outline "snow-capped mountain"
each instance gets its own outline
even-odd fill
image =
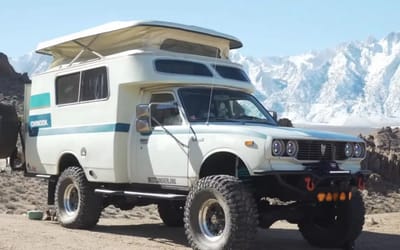
[[[359,126],[400,125],[400,33],[392,33],[379,40],[370,38],[365,41],[344,43],[335,48],[322,51],[310,52],[300,55],[285,57],[254,58],[245,56],[237,52],[233,52],[231,56],[232,60],[243,65],[257,91],[257,95],[267,108],[277,111],[280,116],[289,118],[296,123],[306,123],[310,122]],[[45,70],[51,58],[31,53],[16,59],[12,59],[11,63],[17,72],[26,72],[30,75]]]
[[[34,52],[29,53],[17,58],[9,58],[10,63],[13,67],[16,72],[24,73],[25,71],[30,76],[34,74],[39,73],[45,71],[48,67],[51,61],[51,57],[46,55],[38,54]]]
[[[256,88],[263,96],[263,102],[265,106],[277,111],[283,116],[287,117],[298,123],[311,122],[360,126],[400,124],[400,33],[391,33],[380,41],[372,38],[362,42],[353,42],[342,44],[336,48],[317,52],[311,52],[295,56],[260,59],[249,58],[237,53],[233,54],[232,59],[237,62],[243,64]]]

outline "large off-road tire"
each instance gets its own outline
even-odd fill
[[[96,225],[99,219],[102,209],[102,205],[101,198],[95,195],[94,190],[88,182],[82,169],[78,167],[69,167],[60,176],[57,183],[55,193],[55,202],[58,219],[62,226],[69,228],[86,229],[90,228]]]
[[[185,231],[190,246],[194,249],[210,250],[221,249],[249,249],[254,242],[258,221],[257,222],[258,214],[254,199],[242,182],[235,177],[224,175],[216,175],[202,178],[192,187],[188,195],[185,207],[184,217]]]
[[[184,225],[183,221],[184,209],[185,203],[182,201],[163,201],[165,202],[160,202],[158,205],[158,210],[160,217],[165,225],[172,227],[180,227]]]
[[[16,110],[14,106],[0,103],[0,159],[7,158],[11,156],[15,150],[17,143],[18,133],[20,126]]]
[[[360,234],[362,230],[364,222],[365,209],[361,194],[357,191],[353,191],[352,198],[350,201],[334,203],[319,203],[315,209],[310,214],[314,213],[314,215],[310,216],[298,225],[303,237],[312,245],[324,248],[342,248],[352,244]]]

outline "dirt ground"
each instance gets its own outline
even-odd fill
[[[136,207],[132,210],[124,211],[110,206],[104,209],[99,224],[92,231],[82,230],[71,230],[63,228],[57,222],[43,221],[30,221],[26,216],[27,210],[38,210],[45,211],[47,207],[47,183],[43,180],[32,178],[26,178],[20,173],[16,172],[10,173],[6,172],[0,173],[0,250],[18,250],[22,249],[31,250],[75,250],[130,249],[168,249],[172,250],[189,249],[186,240],[183,228],[169,228],[163,225],[159,218],[156,205],[141,207]],[[357,250],[400,250],[400,187],[384,194],[365,190],[363,194],[367,209],[371,214],[367,215],[364,231],[355,244]],[[296,249],[301,250],[308,250],[319,249],[310,247],[298,231],[297,226],[282,222],[277,222],[270,230],[258,230],[255,249],[288,250]],[[384,214],[384,212],[395,212]]]
[[[58,223],[49,221],[33,221],[22,215],[1,215],[0,216],[0,250],[34,249],[51,250],[55,249],[59,250],[120,249],[189,249],[186,240],[183,228],[169,228],[163,225],[157,217],[153,217],[121,219],[102,218],[97,226],[91,230],[72,230],[61,227]],[[363,250],[398,250],[400,245],[400,213],[390,213],[386,214],[367,215],[364,231],[356,243],[356,249]],[[310,246],[303,240],[295,225],[291,225],[284,222],[276,222],[270,230],[259,230],[256,241],[257,249],[289,250],[293,249],[302,250],[318,249]]]

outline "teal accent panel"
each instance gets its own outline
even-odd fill
[[[28,131],[30,136],[37,136],[40,128],[47,128],[51,127],[51,114],[49,113],[45,114],[35,115],[29,116]]]
[[[50,105],[50,93],[41,93],[43,94],[32,95],[30,99],[30,108],[40,108],[49,107]]]
[[[76,127],[60,128],[47,128],[39,129],[37,133],[35,134],[30,135],[32,136],[49,136],[53,135],[72,134],[92,133],[111,132],[129,132],[130,125],[129,124],[121,123],[117,123],[115,124],[106,124],[98,125],[80,126]]]

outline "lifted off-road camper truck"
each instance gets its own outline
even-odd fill
[[[160,216],[166,226],[184,226],[189,244],[193,249],[247,249],[253,245],[257,227],[266,228],[279,219],[298,224],[301,233],[310,244],[322,247],[337,247],[351,249],[363,226],[365,210],[358,188],[362,187],[367,173],[360,170],[360,162],[365,156],[365,145],[361,139],[352,136],[277,126],[276,118],[252,95],[253,86],[241,66],[229,61],[229,51],[243,46],[235,37],[202,28],[171,23],[150,21],[146,22],[115,22],[39,44],[37,52],[53,56],[53,62],[47,71],[34,76],[30,85],[26,85],[25,106],[26,176],[48,178],[48,202],[55,205],[60,225],[70,228],[89,228],[95,226],[103,208],[111,204],[124,210],[147,204],[157,204]],[[282,205],[272,205],[271,198],[279,199]]]

